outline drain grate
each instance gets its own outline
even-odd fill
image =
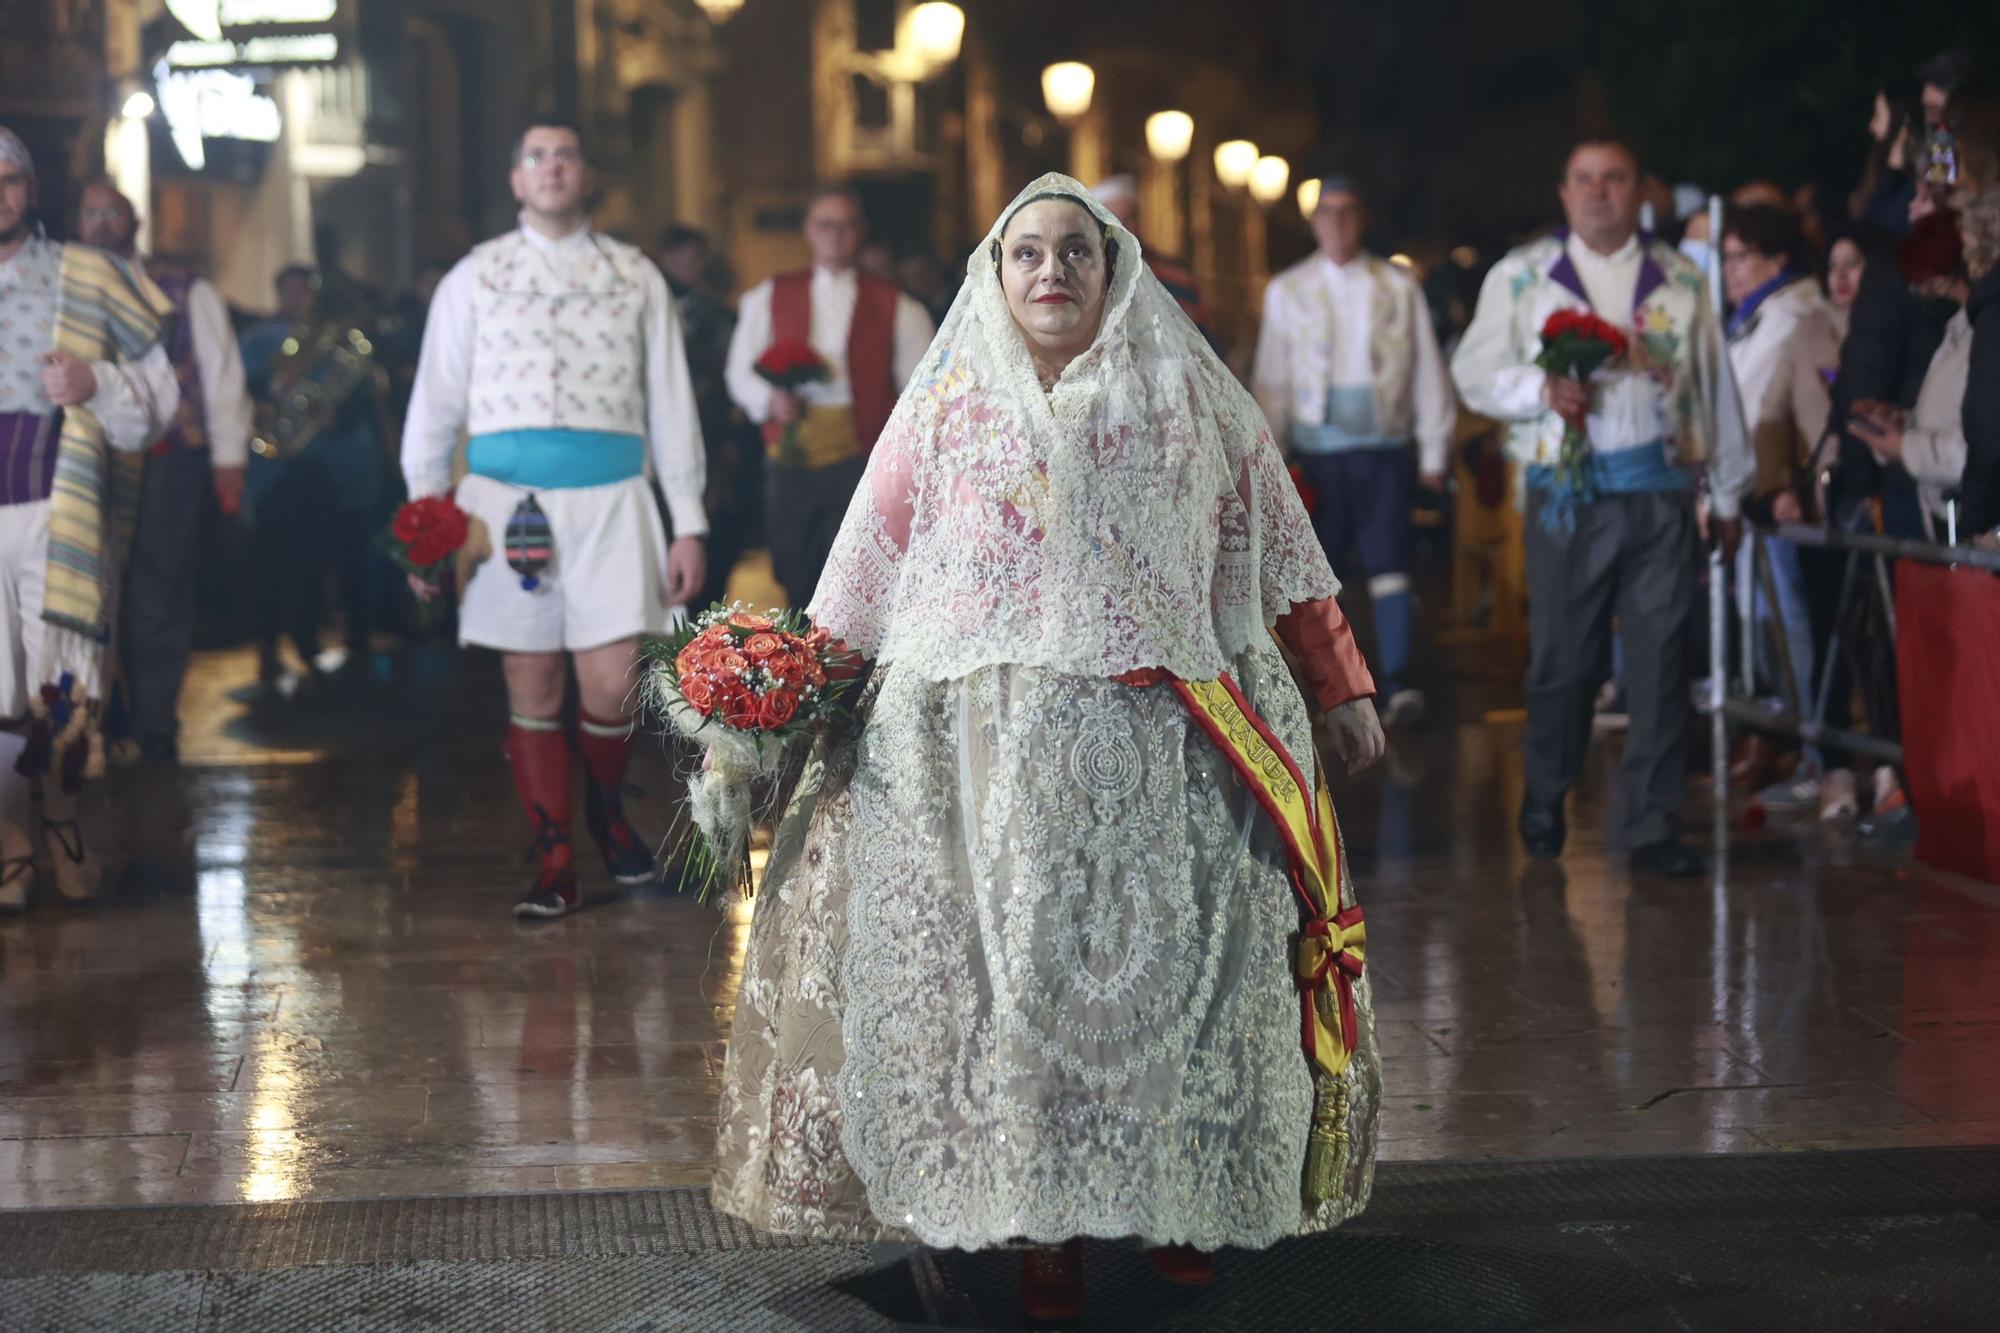
[[[1402,1163],[1383,1166],[1371,1212],[1352,1230],[1225,1258],[1215,1284],[1194,1294],[1161,1282],[1135,1247],[1107,1241],[1089,1246],[1090,1308],[1078,1329],[1225,1330],[1329,1324],[1406,1329],[1665,1328],[1987,1327],[2000,1302],[2000,1149],[1950,1149],[1796,1155],[1633,1158],[1531,1163]],[[711,1211],[702,1190],[665,1190],[467,1198],[0,1213],[0,1329],[295,1330],[675,1329],[782,1330],[1020,1327],[1012,1256],[805,1244],[765,1236]]]

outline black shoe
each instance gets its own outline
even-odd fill
[[[1561,854],[1566,840],[1566,827],[1560,806],[1540,810],[1524,802],[1517,825],[1523,846],[1531,857],[1545,860],[1554,859]]]
[[[622,792],[600,788],[596,782],[586,780],[585,820],[587,829],[599,847],[612,878],[621,885],[642,885],[656,882],[659,877],[654,855],[626,817],[622,807]]]
[[[515,904],[514,913],[518,918],[540,920],[559,918],[575,908],[581,900],[574,869],[565,867],[558,869],[544,869],[526,895]]]
[[[175,766],[179,765],[179,754],[177,741],[173,736],[152,736],[143,738],[139,742],[139,749],[142,759],[149,763]]]
[[[1889,810],[1871,814],[1857,823],[1857,832],[1865,840],[1886,845],[1912,845],[1916,839],[1917,821],[1912,808],[1906,802]]]
[[[1702,854],[1673,838],[1667,838],[1634,849],[1630,855],[1630,868],[1634,873],[1673,879],[1694,879],[1707,874],[1707,863]]]

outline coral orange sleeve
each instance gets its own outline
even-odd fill
[[[1375,694],[1376,685],[1336,599],[1327,598],[1296,605],[1276,622],[1275,633],[1296,662],[1315,707],[1326,712],[1345,703]]]

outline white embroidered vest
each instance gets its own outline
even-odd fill
[[[56,322],[61,246],[43,240],[30,240],[15,256],[6,270],[0,270],[0,411],[45,415],[54,410],[42,387],[42,359],[52,348]]]
[[[646,433],[643,317],[646,291],[639,266],[647,262],[637,249],[593,232],[584,245],[546,251],[517,231],[474,249],[474,340],[468,423],[471,435],[521,429],[563,429],[613,432],[642,436]]]
[[[1287,376],[1294,398],[1286,407],[1293,421],[1314,426],[1325,423],[1328,391],[1335,387],[1333,342],[1336,322],[1332,295],[1319,269],[1320,259],[1314,254],[1277,275],[1271,283],[1281,291],[1288,314]],[[1399,284],[1410,282],[1387,263],[1370,255],[1364,258],[1371,279],[1370,354],[1377,426],[1386,436],[1407,437],[1414,427],[1414,303],[1404,297]]]

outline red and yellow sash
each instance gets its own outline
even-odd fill
[[[1212,681],[1189,682],[1149,669],[1119,678],[1131,684],[1169,683],[1196,722],[1230,761],[1278,830],[1289,861],[1290,878],[1305,914],[1295,961],[1295,976],[1301,993],[1303,1046],[1308,1058],[1329,1076],[1342,1074],[1353,1056],[1360,1033],[1353,984],[1365,971],[1366,933],[1361,907],[1340,908],[1344,853],[1329,794],[1323,780],[1309,785],[1295,761],[1227,673]]]

